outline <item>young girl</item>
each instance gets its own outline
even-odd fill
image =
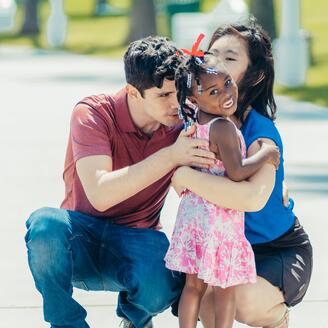
[[[208,285],[214,286],[215,316],[215,327],[225,328],[232,327],[235,314],[234,286],[239,284],[256,283],[256,273],[253,253],[250,245],[244,235],[244,213],[235,210],[219,207],[186,190],[180,204],[170,247],[165,257],[166,265],[169,269],[186,273],[186,282],[179,305],[179,322],[181,328],[188,328],[196,326],[201,299]],[[206,54],[196,49],[204,35],[200,35],[191,52],[183,50],[189,55],[185,55],[176,73],[176,84],[181,116],[184,120],[186,126],[196,123],[197,131],[197,137],[210,140],[210,150],[215,153],[217,159],[215,165],[203,171],[216,175],[227,175],[231,180],[240,181],[246,179],[252,175],[267,162],[272,163],[277,167],[279,163],[279,152],[276,147],[262,144],[260,151],[250,158],[245,159],[245,146],[241,133],[228,118],[236,112],[238,94],[236,85],[218,59],[210,54]],[[198,111],[188,104],[188,100],[198,107]]]

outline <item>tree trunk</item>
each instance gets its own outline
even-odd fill
[[[145,37],[152,35],[152,36],[156,35],[156,18],[154,0],[133,0],[132,10],[130,16],[130,30],[129,35],[127,41],[129,43],[139,39]]]
[[[256,17],[257,21],[267,32],[271,38],[271,39],[275,39],[276,37],[275,13],[273,0],[252,0],[250,10],[252,14]]]
[[[39,34],[40,30],[39,27],[38,6],[38,0],[25,0],[24,5],[24,20],[23,25],[21,29],[20,34],[25,35],[34,35]]]

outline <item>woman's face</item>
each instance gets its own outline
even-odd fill
[[[212,46],[209,50],[219,56],[219,58],[225,65],[228,71],[237,84],[238,85],[244,75],[249,64],[248,49],[246,41],[235,35],[231,34],[229,35],[225,35],[221,37],[214,42]]]

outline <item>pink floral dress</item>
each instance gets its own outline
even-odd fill
[[[254,255],[251,246],[244,236],[244,213],[239,211],[226,208],[219,207],[205,200],[199,196],[187,190],[183,195],[178,211],[176,222],[169,249],[165,257],[166,267],[172,270],[183,272],[189,274],[195,274],[206,283],[212,286],[218,286],[224,288],[235,285],[256,282],[256,273]],[[212,123],[218,119],[223,118],[217,118],[203,125],[197,124],[197,137],[209,140],[209,134]],[[224,176],[225,170],[222,161],[216,160],[216,165],[209,169],[202,169],[202,171],[215,175]],[[246,149],[244,141],[240,131],[236,128],[240,141],[243,158],[246,154]]]

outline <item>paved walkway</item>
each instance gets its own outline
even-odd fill
[[[114,92],[124,85],[122,62],[118,61],[92,58],[62,53],[52,53],[0,47],[0,83],[1,105],[0,134],[2,159],[0,164],[2,216],[0,227],[2,234],[0,241],[1,270],[0,289],[0,327],[9,328],[17,327],[34,328],[49,327],[42,320],[41,298],[35,289],[27,266],[25,246],[23,240],[25,232],[24,221],[32,210],[44,206],[58,206],[63,197],[63,184],[61,178],[68,132],[70,113],[75,103],[84,96],[104,92]],[[328,110],[310,104],[295,102],[283,97],[278,97],[279,111],[278,125],[285,142],[285,151],[287,180],[296,204],[295,210],[312,239],[314,250],[314,267],[312,283],[304,302],[292,310],[290,328],[303,328],[308,327],[327,328],[325,317],[328,307],[328,269],[326,236],[328,229],[326,214],[328,202],[328,155],[326,143],[328,139]],[[93,328],[117,327],[119,322],[114,313],[116,297],[115,293],[94,293],[75,290],[76,298],[88,309],[88,321]],[[163,213],[163,221],[167,234],[171,233],[178,201],[174,193],[170,193]],[[176,320],[168,311],[155,318],[156,328],[178,327]],[[236,323],[235,327],[245,327]]]

